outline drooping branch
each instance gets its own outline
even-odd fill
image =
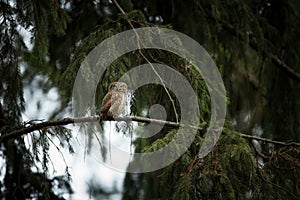
[[[273,54],[269,54],[269,55],[273,62],[274,63],[284,71],[293,79],[299,82],[300,82],[300,74],[298,73],[294,70],[281,60],[277,56]]]
[[[41,129],[53,126],[62,126],[70,124],[83,123],[98,123],[99,117],[98,115],[95,116],[87,117],[65,118],[60,120],[52,121],[48,121],[37,123],[32,123],[34,122],[27,123],[21,128],[17,130],[4,134],[0,135],[0,144],[9,140],[25,135],[34,131],[41,130]],[[149,124],[150,123],[158,125],[163,125],[178,128],[180,127],[196,129],[202,131],[205,129],[202,127],[193,126],[185,124],[168,121],[148,118],[136,116],[125,116],[123,117],[114,117],[116,118],[111,117],[106,119],[108,121],[133,121],[138,122],[145,123]],[[300,147],[300,143],[291,142],[287,142],[277,141],[269,139],[251,135],[244,134],[240,133],[242,137],[246,139],[255,140],[267,143],[271,143],[276,145],[289,146],[295,146]]]
[[[274,64],[286,73],[287,73],[288,76],[294,80],[300,82],[300,74],[294,70],[283,61],[276,55],[266,51],[264,49],[262,53],[268,56]],[[225,30],[233,35],[234,35],[239,38],[243,38],[242,35],[242,33],[237,30],[231,25],[221,20],[218,20],[221,24],[224,29]],[[258,52],[259,50],[257,43],[252,39],[250,39],[249,46],[254,50]]]
[[[300,82],[300,73],[297,72],[289,66],[275,54],[269,52],[263,49],[259,49],[258,46],[257,42],[252,38],[250,38],[249,42],[249,46],[254,50],[257,52],[261,51],[265,56],[266,54],[275,65],[276,66],[282,70],[292,79],[298,82]],[[219,19],[214,18],[211,13],[207,10],[205,10],[205,13],[206,17],[211,18],[212,18],[215,20],[221,25],[224,30],[236,37],[240,39],[244,38],[243,37],[243,34],[232,25],[226,22],[225,20]]]

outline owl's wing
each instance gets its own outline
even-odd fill
[[[101,108],[100,113],[107,113],[109,109],[110,108],[112,103],[112,98],[111,100],[112,96],[112,92],[108,92],[103,99]]]

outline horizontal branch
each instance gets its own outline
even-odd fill
[[[300,143],[292,142],[287,142],[277,141],[269,139],[256,136],[245,134],[240,133],[242,137],[248,139],[257,140],[262,142],[276,144],[276,145],[289,146],[299,146],[300,148]]]
[[[52,121],[48,121],[37,123],[33,123],[33,120],[29,123],[25,123],[24,127],[6,134],[1,135],[0,138],[0,143],[16,138],[29,133],[37,130],[41,130],[43,128],[54,126],[62,126],[70,124],[79,123],[98,122],[99,118],[98,114],[97,116],[85,117],[66,118],[59,120]],[[108,121],[133,121],[145,123],[151,123],[159,125],[164,125],[174,127],[186,127],[195,129],[200,130],[202,130],[202,128],[194,126],[177,123],[174,122],[161,120],[142,117],[134,116],[125,116],[123,117],[114,117],[116,118],[111,117],[106,119]]]
[[[9,133],[3,134],[0,137],[0,144],[9,140],[16,138],[34,131],[41,130],[41,129],[53,126],[62,126],[70,124],[83,123],[87,123],[96,122],[98,123],[99,118],[98,114],[97,116],[85,117],[65,118],[60,120],[52,121],[48,121],[37,123],[30,122],[25,124],[23,128],[13,131]],[[106,119],[108,121],[132,121],[144,123],[150,123],[160,125],[164,125],[174,127],[183,127],[195,129],[200,130],[204,129],[201,127],[193,126],[174,122],[162,120],[148,118],[136,116],[126,116],[122,117],[114,117],[116,118],[111,117]],[[247,139],[256,140],[268,143],[285,146],[299,146],[300,148],[300,143],[290,142],[288,143],[269,139],[256,136],[249,135],[240,133],[243,138]]]
[[[0,143],[2,143],[8,141],[8,140],[16,138],[29,133],[38,130],[42,130],[40,129],[52,126],[57,126],[66,125],[74,123],[74,119],[70,118],[65,118],[61,120],[51,121],[49,121],[37,123],[32,123],[34,122],[27,123],[20,129],[10,132],[11,133],[2,134],[0,138]]]

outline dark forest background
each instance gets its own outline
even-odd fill
[[[49,146],[53,137],[58,137],[66,143],[71,152],[72,131],[62,126],[44,127],[31,134],[32,145],[28,147],[24,140],[27,134],[13,136],[5,140],[6,136],[35,122],[24,123],[21,116],[25,109],[24,90],[36,76],[46,77],[38,85],[45,93],[52,88],[57,88],[59,95],[59,107],[47,120],[57,120],[70,106],[73,83],[81,62],[90,51],[103,40],[113,35],[129,29],[150,26],[167,27],[186,34],[201,44],[211,56],[221,72],[227,93],[228,110],[225,126],[219,141],[211,153],[203,159],[196,157],[204,135],[199,132],[187,152],[171,165],[158,171],[139,175],[127,174],[124,181],[123,199],[300,199],[300,97],[300,70],[299,66],[300,42],[300,0],[190,0],[186,1],[172,0],[159,1],[155,0],[144,1],[130,0],[109,1],[47,0],[0,0],[0,155],[3,161],[1,164],[0,199],[64,199],[63,194],[73,192],[70,183],[70,174],[51,178],[47,172],[49,165]],[[188,67],[185,61],[167,52],[156,50],[145,50],[144,55],[151,61],[167,64],[186,76],[197,93],[202,113],[200,125],[209,120],[210,113],[209,98],[205,84],[196,72]],[[144,111],[155,102],[160,102],[167,108],[173,108],[162,87],[151,85],[136,92],[132,115],[148,117]],[[131,68],[146,62],[139,52],[133,52],[112,65],[99,86],[98,100],[103,97],[110,82],[115,81]],[[169,141],[174,134],[174,130],[167,126],[156,136],[146,141],[134,141],[136,151],[144,151],[155,150]],[[168,121],[175,121],[175,116],[171,109],[167,109]],[[30,32],[30,38],[25,38],[20,29]],[[24,42],[29,39],[33,46],[29,49]],[[94,191],[103,192],[99,186],[95,186]],[[40,166],[38,171],[31,170],[36,166]],[[260,137],[254,140],[252,136]],[[58,193],[57,188],[63,191]]]

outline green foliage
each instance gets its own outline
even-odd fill
[[[247,193],[256,187],[257,176],[256,161],[247,143],[236,133],[228,131],[222,136],[213,152],[204,159],[199,160],[197,157],[198,151],[194,151],[199,147],[197,147],[202,141],[201,137],[197,136],[189,151],[182,155],[180,159],[164,170],[160,176],[162,176],[161,181],[158,182],[161,186],[165,185],[169,186],[161,191],[162,199],[168,199],[169,195],[174,199],[195,199],[199,198],[210,199],[223,199],[246,198]],[[177,183],[175,184],[167,184],[169,183]]]
[[[198,159],[196,149],[199,149],[198,145],[201,145],[202,139],[198,134],[194,142],[186,153],[181,156],[181,158],[171,165],[160,171],[156,176],[161,178],[156,179],[160,189],[159,194],[161,199],[189,199],[282,199],[288,196],[289,198],[296,199],[299,192],[299,183],[296,181],[299,180],[299,151],[295,148],[291,147],[287,148],[282,148],[278,151],[274,151],[268,156],[267,160],[262,161],[260,157],[256,157],[253,149],[249,145],[247,141],[238,133],[225,129],[215,148],[208,156],[203,159]],[[171,140],[167,135],[165,138],[157,140],[151,144],[147,151],[161,148],[160,144],[166,145]],[[174,130],[168,134],[175,135]]]
[[[8,126],[14,126],[20,123],[20,119],[21,113],[24,109],[23,86],[21,78],[20,71],[18,64],[18,60],[19,52],[24,51],[25,47],[23,40],[19,33],[13,27],[17,27],[17,23],[12,16],[14,13],[16,11],[9,6],[3,3],[0,12],[7,21],[1,20],[0,27],[1,31],[0,38],[1,43],[0,56],[1,56],[0,63],[0,78],[1,82],[0,91],[0,103],[2,103],[5,114],[7,118],[6,122]],[[21,105],[17,106],[14,105]]]
[[[60,83],[60,87],[62,91],[64,91],[65,102],[67,103],[70,99],[73,85],[77,72],[81,64],[88,54],[93,49],[105,39],[110,37],[120,32],[131,28],[126,20],[129,18],[136,21],[137,26],[145,26],[146,22],[142,14],[138,11],[134,11],[125,16],[119,16],[116,20],[108,19],[103,25],[99,26],[96,30],[92,32],[85,38],[81,41],[79,47],[75,50],[73,59],[70,65],[66,70],[63,75],[63,79]],[[100,81],[108,84],[104,85],[100,85],[100,91],[102,91],[102,96],[100,96],[99,101],[103,98],[104,92],[107,88],[110,82],[114,81],[122,75],[122,72],[125,72],[128,67],[129,63],[124,63],[123,58],[114,62],[111,67],[108,68],[107,75]],[[106,51],[110,51],[109,47]],[[127,62],[131,63],[131,60]],[[93,81],[93,79],[90,80]]]
[[[175,199],[297,199],[300,195],[299,150],[296,146],[282,147],[259,142],[245,141],[238,132],[261,135],[270,139],[299,142],[299,119],[300,115],[299,82],[292,76],[299,74],[299,12],[300,4],[298,0],[278,1],[230,0],[148,1],[125,0],[119,2],[127,14],[121,16],[112,1],[85,1],[26,0],[22,1],[0,1],[0,8],[0,130],[1,136],[35,121],[21,123],[21,115],[25,108],[23,93],[24,87],[36,77],[41,75],[46,78],[39,85],[45,92],[56,86],[60,94],[61,108],[51,117],[55,117],[68,107],[71,99],[74,80],[81,63],[94,47],[110,36],[132,28],[129,22],[136,28],[150,26],[168,27],[187,34],[204,46],[216,63],[224,79],[228,97],[224,97],[230,103],[226,128],[214,149],[206,158],[198,159],[198,152],[205,135],[198,133],[189,149],[174,163],[162,170],[134,177],[128,174],[125,181],[124,198],[133,199],[140,198]],[[0,197],[6,199],[34,199],[63,199],[56,189],[61,188],[68,193],[72,192],[69,184],[70,178],[67,166],[65,176],[49,178],[48,172],[51,161],[49,155],[49,145],[54,145],[60,153],[60,148],[68,148],[71,154],[73,150],[70,141],[72,135],[68,129],[51,127],[32,134],[30,142],[25,142],[23,137],[1,144],[1,151],[5,160],[5,174],[0,186],[7,189]],[[114,61],[105,73],[97,88],[96,102],[101,102],[109,83],[116,80],[133,67],[150,62],[168,65],[185,76],[197,94],[201,113],[199,125],[207,125],[211,115],[209,90],[196,67],[174,54],[156,49],[146,49],[126,54]],[[132,115],[149,116],[149,106],[159,102],[167,111],[167,120],[176,121],[176,114],[180,115],[178,102],[174,97],[174,106],[164,88],[158,85],[152,84],[136,90],[132,111]],[[148,139],[139,139],[134,142],[137,152],[153,152],[172,142],[177,130],[165,127],[156,135]],[[179,140],[171,154],[176,156],[177,150],[185,146],[187,131],[179,135]],[[28,49],[24,42],[21,27],[30,33],[32,48]],[[93,71],[85,70],[88,85],[94,85]],[[181,41],[171,36],[165,40],[175,47]],[[94,130],[82,130],[89,134],[89,143],[92,144]],[[85,110],[92,109],[99,110],[100,103],[96,104]],[[82,96],[86,95],[90,91],[82,91]],[[103,156],[107,149],[101,148]],[[274,62],[274,57],[278,58],[280,62]],[[140,130],[136,130],[140,134],[144,133]],[[176,79],[171,83],[176,85]]]
[[[142,50],[142,55],[140,51],[135,51],[124,55],[117,59],[108,67],[99,83],[98,89],[99,93],[96,97],[96,102],[100,102],[107,89],[109,83],[118,79],[126,72],[136,66],[147,63],[146,59],[151,62],[165,64],[172,67],[185,76],[199,95],[199,103],[202,107],[201,114],[202,120],[206,119],[210,116],[209,111],[210,107],[208,103],[209,99],[209,95],[204,81],[195,67],[176,55],[169,52],[153,49],[149,49],[145,50]],[[127,20],[133,21],[135,28],[147,26],[147,22],[140,11],[133,11],[123,16],[123,15],[114,20],[108,20],[94,32],[93,32],[83,40],[81,42],[75,53],[74,58],[70,66],[64,73],[64,80],[61,84],[61,90],[66,92],[65,96],[70,98],[73,84],[69,84],[75,79],[75,76],[80,65],[89,52],[105,39],[122,31],[132,28]],[[139,115],[143,115],[143,111],[155,102],[159,102],[167,108],[167,110],[173,110],[173,105],[170,104],[169,99],[165,93],[164,88],[152,85],[146,88],[147,96],[142,88],[136,91],[134,95],[136,100],[133,109],[135,114]],[[87,84],[94,84],[95,79],[92,71],[87,71],[85,80]],[[170,46],[174,44],[175,48],[179,41],[175,38],[170,36],[169,41],[167,37],[166,40]],[[96,105],[96,110],[99,110],[100,103]],[[176,80],[173,80],[172,84],[176,84]],[[112,55],[111,49],[107,49]],[[174,116],[172,113],[167,116]],[[151,41],[151,36],[149,36],[149,40]],[[152,93],[148,91],[156,91]],[[171,118],[168,120],[175,120]]]
[[[26,198],[31,199],[63,199],[62,194],[57,194],[57,187],[67,193],[73,193],[69,182],[71,180],[64,176],[58,176],[49,178],[47,173],[48,169],[48,146],[49,148],[48,140],[45,140],[41,137],[39,142],[44,143],[40,146],[42,149],[42,155],[34,155],[34,148],[32,153],[29,151],[22,140],[10,141],[4,145],[6,150],[4,152],[6,156],[6,172],[2,183],[5,187],[10,189],[0,195],[2,199],[9,199],[13,197],[17,199],[22,199]],[[41,164],[43,166],[43,170],[41,171],[38,166]]]
[[[27,122],[22,123],[21,114],[25,108],[25,104],[23,95],[24,85],[32,80],[36,73],[50,74],[52,69],[46,66],[46,57],[49,56],[49,34],[63,35],[67,24],[70,19],[65,12],[61,10],[60,6],[57,1],[0,1],[0,8],[0,66],[0,97],[1,117],[0,136],[4,135],[14,130],[24,128]],[[71,180],[64,177],[57,177],[49,178],[48,174],[49,162],[49,148],[51,137],[55,137],[58,135],[65,139],[69,146],[70,150],[72,150],[69,142],[70,134],[69,130],[62,128],[50,128],[41,130],[39,137],[37,133],[32,135],[31,142],[24,142],[24,138],[15,138],[10,141],[1,143],[1,154],[5,160],[1,169],[1,177],[5,177],[1,181],[1,188],[5,188],[0,195],[0,199],[62,199],[61,194],[57,194],[52,188],[59,187],[70,193],[72,192],[69,182]],[[32,41],[34,45],[32,50],[28,50],[24,43],[23,32],[19,30],[21,27],[32,33]],[[34,123],[33,120],[27,123]]]
[[[288,147],[286,148],[282,148],[277,151],[273,151],[270,155],[265,163],[260,170],[261,184],[261,190],[257,194],[257,198],[262,199],[269,199],[271,195],[272,198],[281,199],[286,198],[295,199],[299,198],[300,194],[300,186],[298,181],[300,177],[299,168],[299,157],[300,159],[299,149],[292,147]]]

